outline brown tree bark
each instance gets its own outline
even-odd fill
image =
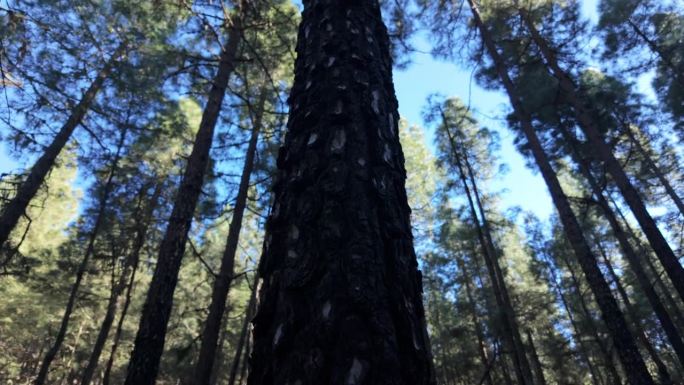
[[[233,71],[239,42],[242,36],[241,15],[234,17],[229,28],[228,41],[221,54],[218,70],[213,80],[196,137],[174,204],[165,235],[161,243],[155,270],[147,295],[127,372],[125,385],[154,385],[165,341],[167,326],[173,302],[173,295],[178,278],[180,267],[193,217],[201,191],[205,172],[208,165],[215,128],[230,76]]]
[[[221,262],[219,273],[214,282],[211,301],[201,340],[199,355],[193,380],[195,385],[209,385],[219,338],[220,327],[226,305],[228,295],[233,278],[235,260],[243,217],[247,202],[249,184],[256,154],[258,138],[261,128],[267,94],[266,87],[260,91],[258,104],[254,113],[254,118],[252,130],[247,150],[242,173],[226,243]]]
[[[116,64],[126,50],[126,43],[123,41],[101,69],[89,87],[84,93],[76,106],[72,110],[70,115],[53,140],[34,164],[25,180],[19,187],[16,194],[3,208],[0,217],[0,248],[4,245],[20,218],[24,215],[29,204],[38,191],[62,150],[91,107],[97,95]]]
[[[274,189],[274,205],[266,226],[266,238],[259,274],[263,281],[258,312],[254,320],[254,344],[248,385],[280,384],[419,385],[435,384],[421,294],[421,279],[412,242],[409,208],[404,184],[406,176],[398,131],[397,103],[392,82],[392,61],[387,30],[382,21],[378,1],[305,0],[298,40],[294,84],[291,92],[288,132],[278,157],[278,174]]]
[[[123,129],[121,132],[116,152],[112,161],[108,176],[103,186],[102,194],[98,202],[98,206],[95,221],[88,237],[88,242],[82,259],[77,269],[76,274],[75,281],[71,288],[64,313],[61,321],[59,330],[51,347],[46,353],[37,376],[34,383],[36,385],[43,385],[47,379],[50,365],[59,351],[66,335],[71,315],[73,311],[79,289],[94,250],[95,242],[99,232],[105,213],[113,185],[113,181],[118,168],[118,165],[124,145],[127,129]]]
[[[595,152],[597,158],[601,160],[621,192],[623,197],[636,218],[653,249],[666,270],[680,296],[684,299],[684,270],[667,241],[658,228],[656,223],[648,211],[637,190],[633,185],[619,162],[615,157],[611,149],[602,136],[598,126],[587,107],[575,90],[575,86],[571,78],[560,66],[554,53],[537,29],[524,8],[518,8],[523,23],[531,34],[533,40],[540,50],[548,66],[559,82],[559,86],[564,96],[572,106],[581,128]]]
[[[578,221],[562,188],[540,141],[535,132],[530,115],[525,110],[494,42],[480,16],[477,6],[473,0],[468,1],[473,17],[489,55],[494,63],[497,72],[508,95],[536,163],[546,183],[557,210],[566,235],[570,243],[598,303],[601,313],[617,349],[627,377],[632,385],[650,385],[654,383],[638,350],[633,337],[627,328],[625,319],[608,285],[599,268],[596,258],[583,234]]]

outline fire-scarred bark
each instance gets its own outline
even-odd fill
[[[392,81],[392,66],[388,35],[377,0],[305,0],[303,16],[299,31],[294,85],[291,92],[288,133],[278,158],[278,175],[274,187],[274,204],[269,220],[259,273],[263,281],[258,312],[254,320],[254,347],[248,385],[290,384],[309,385],[330,384],[417,385],[434,383],[430,351],[421,296],[421,278],[413,247],[405,183],[404,159],[399,141],[397,104]]]

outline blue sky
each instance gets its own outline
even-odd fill
[[[417,53],[413,58],[413,63],[407,70],[395,70],[394,77],[400,115],[412,124],[422,125],[421,112],[425,105],[428,95],[438,93],[447,96],[458,96],[466,103],[470,102],[471,107],[481,124],[498,131],[501,138],[501,149],[499,155],[502,162],[507,164],[509,171],[489,186],[491,190],[502,192],[502,208],[505,209],[517,206],[534,213],[541,218],[547,218],[553,210],[550,198],[542,179],[536,172],[526,167],[525,162],[513,144],[513,134],[500,122],[509,108],[507,98],[502,93],[484,90],[471,80],[471,69],[461,67],[457,65],[433,59],[430,55]],[[0,174],[22,166],[7,156],[6,147],[0,146]],[[597,0],[584,0],[583,11],[586,17],[595,20]],[[432,134],[427,131],[428,145],[432,148]],[[423,39],[419,38],[418,45],[427,45]]]

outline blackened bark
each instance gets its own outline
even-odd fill
[[[658,353],[646,334],[644,330],[638,314],[619,278],[613,267],[613,266],[601,243],[597,241],[597,246],[607,268],[608,272],[616,286],[617,291],[627,310],[626,314],[629,316],[630,320],[634,327],[635,333],[648,353],[652,360],[658,370],[661,385],[669,385],[673,384],[671,377],[665,364],[660,358]]]
[[[534,129],[530,115],[525,111],[520,98],[509,76],[503,60],[499,54],[492,38],[482,20],[474,0],[468,0],[475,22],[489,55],[493,61],[500,79],[505,88],[534,158],[546,183],[559,215],[565,234],[571,245],[595,297],[601,311],[602,317],[611,335],[630,383],[634,385],[650,385],[654,383],[638,350],[633,337],[629,331],[623,315],[608,285],[599,268],[596,258],[582,232],[581,228],[540,141]]]
[[[55,162],[58,156],[70,138],[72,134],[82,121],[112,70],[126,49],[126,43],[121,43],[107,62],[98,73],[96,77],[82,96],[79,102],[72,110],[70,115],[49,146],[45,148],[44,152],[33,165],[25,181],[21,183],[15,196],[3,208],[0,218],[0,247],[2,247],[8,239],[10,234],[27,208],[30,202],[38,191]]]
[[[208,314],[202,336],[200,350],[193,381],[197,385],[209,385],[219,338],[220,327],[226,305],[228,295],[233,278],[235,259],[243,217],[246,206],[250,179],[255,159],[259,133],[261,128],[267,94],[265,87],[261,92],[254,116],[254,120],[237,195],[232,219],[230,225],[226,245],[222,258],[219,273],[214,282],[211,301]]]
[[[565,140],[569,145],[572,151],[572,157],[579,166],[580,172],[588,182],[593,195],[609,224],[613,234],[617,240],[623,255],[627,261],[639,284],[656,315],[670,343],[678,357],[684,367],[684,342],[672,319],[650,281],[645,271],[638,255],[629,240],[629,236],[624,230],[611,208],[598,182],[591,172],[590,163],[580,154],[578,139],[573,136],[564,126],[559,129]]]
[[[112,288],[103,320],[86,367],[83,373],[80,385],[89,385],[92,379],[98,364],[100,356],[103,350],[116,316],[120,301],[120,296],[126,287],[133,272],[137,267],[139,260],[139,254],[145,242],[148,227],[157,204],[161,190],[161,184],[157,184],[156,188],[152,195],[148,200],[144,212],[140,211],[139,207],[134,211],[133,216],[137,220],[136,233],[131,254],[127,256],[121,273],[116,283]],[[146,195],[146,186],[143,186],[141,193],[141,198]]]
[[[543,368],[542,364],[535,346],[531,330],[526,330],[528,344],[530,347],[532,356],[534,364],[534,368],[537,380],[537,385],[548,385],[544,375]]]
[[[127,133],[127,129],[123,129],[117,144],[117,150],[114,156],[108,176],[103,187],[102,194],[98,202],[98,206],[95,221],[88,237],[88,242],[82,259],[77,269],[75,281],[71,288],[69,296],[57,335],[53,344],[46,353],[37,376],[34,383],[36,385],[43,385],[47,379],[49,368],[56,355],[57,355],[66,335],[70,319],[77,297],[80,285],[87,269],[90,259],[94,251],[95,241],[98,235],[105,213],[113,185],[113,181],[116,173]]]
[[[230,371],[228,385],[235,385],[235,383],[241,363],[245,364],[242,359],[243,355],[243,350],[245,350],[245,344],[249,331],[249,327],[256,305],[257,287],[257,283],[255,279],[249,301],[246,309],[244,321],[241,330],[240,337],[239,337]]]
[[[204,177],[208,163],[215,129],[230,76],[234,68],[234,63],[241,35],[241,16],[237,15],[229,29],[228,43],[221,54],[219,67],[212,84],[192,150],[176,197],[165,235],[161,243],[155,270],[147,295],[127,372],[125,385],[154,385],[165,341],[167,326],[173,302],[173,296],[194,212],[200,195]]]
[[[259,271],[263,281],[258,312],[254,320],[254,342],[248,385],[280,384],[417,385],[435,384],[421,296],[421,278],[413,248],[408,204],[404,184],[406,176],[398,132],[397,104],[391,77],[392,66],[387,28],[383,25],[378,0],[305,0],[303,16],[299,31],[294,85],[290,97],[290,115],[285,143],[278,157],[278,177],[274,187],[275,202],[267,224],[264,251]]]
[[[463,159],[467,157],[463,152],[450,131],[446,117],[442,111],[442,117],[452,153],[467,200],[471,216],[481,248],[484,261],[488,271],[492,285],[503,330],[502,337],[505,343],[505,348],[510,350],[517,379],[520,384],[533,385],[533,380],[529,365],[521,341],[517,340],[521,335],[518,331],[513,308],[510,301],[505,283],[502,278],[501,270],[496,257],[496,251],[491,238],[491,234],[487,237],[478,217],[473,195],[470,189]],[[473,178],[470,182],[475,186]]]
[[[667,241],[658,228],[656,223],[648,211],[637,190],[633,185],[619,162],[615,157],[610,147],[605,141],[596,122],[591,115],[586,104],[582,102],[569,75],[561,68],[554,53],[540,34],[524,9],[520,8],[519,12],[522,21],[530,33],[551,71],[557,79],[564,96],[572,106],[581,128],[597,156],[603,163],[619,189],[625,201],[629,206],[656,254],[666,270],[680,296],[684,301],[684,270]]]

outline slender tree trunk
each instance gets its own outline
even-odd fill
[[[547,385],[547,382],[545,378],[542,365],[535,346],[531,330],[527,329],[526,333],[527,335],[528,344],[530,347],[534,364],[535,371],[538,385]]]
[[[251,350],[251,333],[247,333],[246,337],[244,353],[241,366],[240,373],[238,380],[236,385],[241,385],[245,383],[248,373],[248,369],[249,365],[248,363],[249,357]]]
[[[59,329],[53,344],[44,357],[39,373],[34,383],[36,385],[43,385],[47,379],[49,368],[60,348],[66,335],[70,319],[77,297],[80,285],[87,269],[90,259],[94,251],[95,241],[98,235],[105,213],[111,191],[113,187],[113,180],[116,173],[127,133],[127,129],[123,129],[117,146],[117,150],[113,159],[107,180],[103,186],[102,195],[98,203],[98,209],[93,227],[90,232],[87,245],[82,259],[77,269],[75,281],[71,288],[69,296]]]
[[[230,76],[233,71],[238,45],[242,33],[241,14],[232,19],[233,24],[229,28],[228,42],[221,55],[219,66],[211,87],[191,154],[188,160],[164,237],[161,243],[155,270],[147,295],[127,372],[125,385],[151,385],[155,382],[164,345],[167,327],[173,301],[173,295],[178,278],[180,267],[193,217],[203,184],[204,175],[208,166],[214,131]]]
[[[116,315],[120,300],[120,296],[126,287],[133,269],[137,265],[139,257],[139,253],[145,242],[147,229],[152,216],[157,204],[157,201],[161,192],[160,184],[158,184],[154,192],[148,202],[145,212],[141,213],[137,208],[133,214],[133,218],[143,217],[143,223],[139,224],[137,233],[133,248],[134,252],[126,258],[122,271],[117,281],[112,288],[110,297],[107,305],[107,309],[86,367],[83,373],[80,385],[89,385],[97,367],[100,356],[103,350]],[[144,186],[141,195],[145,196],[145,190]]]
[[[442,111],[442,116],[454,160],[467,198],[471,216],[481,246],[483,258],[489,274],[503,328],[503,337],[506,348],[511,350],[512,357],[517,379],[520,384],[534,385],[532,376],[522,343],[515,339],[521,335],[517,329],[517,324],[505,283],[501,278],[501,271],[499,267],[493,242],[488,242],[479,219],[464,166],[461,152],[450,130],[446,116]]]
[[[0,216],[0,247],[2,247],[8,239],[10,234],[27,208],[30,202],[37,192],[55,163],[56,159],[70,138],[74,131],[82,121],[115,65],[126,50],[126,42],[120,44],[108,61],[99,72],[89,87],[82,96],[79,102],[73,109],[70,115],[51,143],[32,167],[25,181],[21,183],[15,196],[4,207]]]
[[[216,351],[220,328],[233,275],[235,260],[243,217],[247,202],[249,183],[255,159],[259,133],[261,128],[267,94],[265,86],[260,92],[257,109],[254,113],[255,116],[250,139],[247,150],[240,183],[232,218],[218,276],[215,278],[212,294],[212,298],[202,337],[199,355],[195,370],[194,383],[198,385],[209,385]]]
[[[534,25],[526,11],[520,7],[519,11],[522,21],[531,34],[534,41],[539,48],[547,64],[556,78],[565,97],[573,107],[580,126],[590,143],[597,156],[602,162],[620,190],[625,201],[629,206],[656,254],[666,270],[680,296],[684,300],[684,270],[667,241],[658,228],[656,223],[649,213],[643,201],[619,162],[615,157],[611,149],[602,136],[599,128],[587,107],[580,99],[572,80],[567,73],[560,68],[555,55]]]
[[[474,0],[468,0],[476,25],[479,30],[486,48],[495,65],[498,74],[508,94],[516,115],[522,125],[522,129],[534,158],[546,183],[557,210],[566,235],[572,247],[599,305],[603,319],[607,326],[616,346],[626,373],[632,385],[650,385],[654,383],[638,350],[633,337],[627,328],[625,319],[600,270],[595,257],[586,240],[576,217],[534,129],[531,118],[524,108],[504,65],[504,62],[497,51],[496,46],[481,18]]]
[[[643,147],[641,143],[632,130],[632,129],[628,123],[622,122],[623,129],[633,144],[642,155],[648,167],[655,175],[658,180],[664,188],[669,197],[671,198],[681,215],[684,215],[684,203],[660,168],[655,162],[647,151]]]
[[[257,285],[256,278],[255,280],[247,307],[240,335],[231,367],[229,378],[228,385],[237,385],[235,383],[243,354],[243,349],[245,349],[245,343],[249,333],[249,324],[253,315],[256,305]]]
[[[473,324],[475,329],[478,346],[478,351],[483,368],[484,382],[489,385],[493,385],[492,379],[490,373],[490,365],[486,347],[484,340],[484,335],[477,312],[475,301],[473,297],[471,279],[463,263],[459,259],[459,269],[462,273],[468,302],[469,309],[473,316]]]
[[[580,167],[580,171],[588,182],[594,197],[611,227],[613,234],[616,238],[623,254],[636,277],[640,287],[644,292],[659,321],[678,357],[684,367],[684,342],[673,321],[659,297],[644,270],[639,257],[629,241],[628,235],[623,229],[611,208],[600,187],[597,180],[593,175],[588,161],[582,157],[578,147],[579,144],[577,138],[573,137],[565,128],[561,128],[561,132],[565,139],[572,149],[573,157]]]
[[[609,375],[609,380],[615,385],[621,385],[620,377],[617,369],[614,363],[613,357],[607,343],[601,337],[598,332],[598,327],[586,301],[582,292],[581,284],[574,269],[568,260],[563,260],[570,274],[570,278],[573,286],[577,294],[580,306],[589,326],[590,332],[599,348]]]
[[[634,327],[635,333],[648,353],[652,360],[658,370],[660,380],[662,385],[673,384],[671,377],[666,366],[660,358],[655,348],[648,338],[644,330],[637,312],[630,300],[619,278],[614,269],[612,264],[601,243],[597,242],[597,246],[603,259],[608,271],[627,310],[626,314],[628,315]]]
[[[266,227],[266,239],[258,276],[263,278],[259,309],[254,320],[254,346],[248,385],[297,383],[302,385],[325,384],[426,385],[435,383],[421,294],[422,279],[413,247],[402,154],[398,133],[397,103],[392,82],[392,64],[388,34],[382,20],[378,1],[331,0],[324,2],[305,0],[299,33],[294,84],[291,93],[288,132],[278,157],[279,173],[274,188],[274,205]]]
[[[651,39],[643,32],[639,26],[630,19],[626,20],[630,26],[635,33],[646,43],[651,51],[656,54],[669,69],[680,87],[684,88],[684,79],[681,72],[677,67],[670,57],[667,56],[658,46],[655,41]]]

